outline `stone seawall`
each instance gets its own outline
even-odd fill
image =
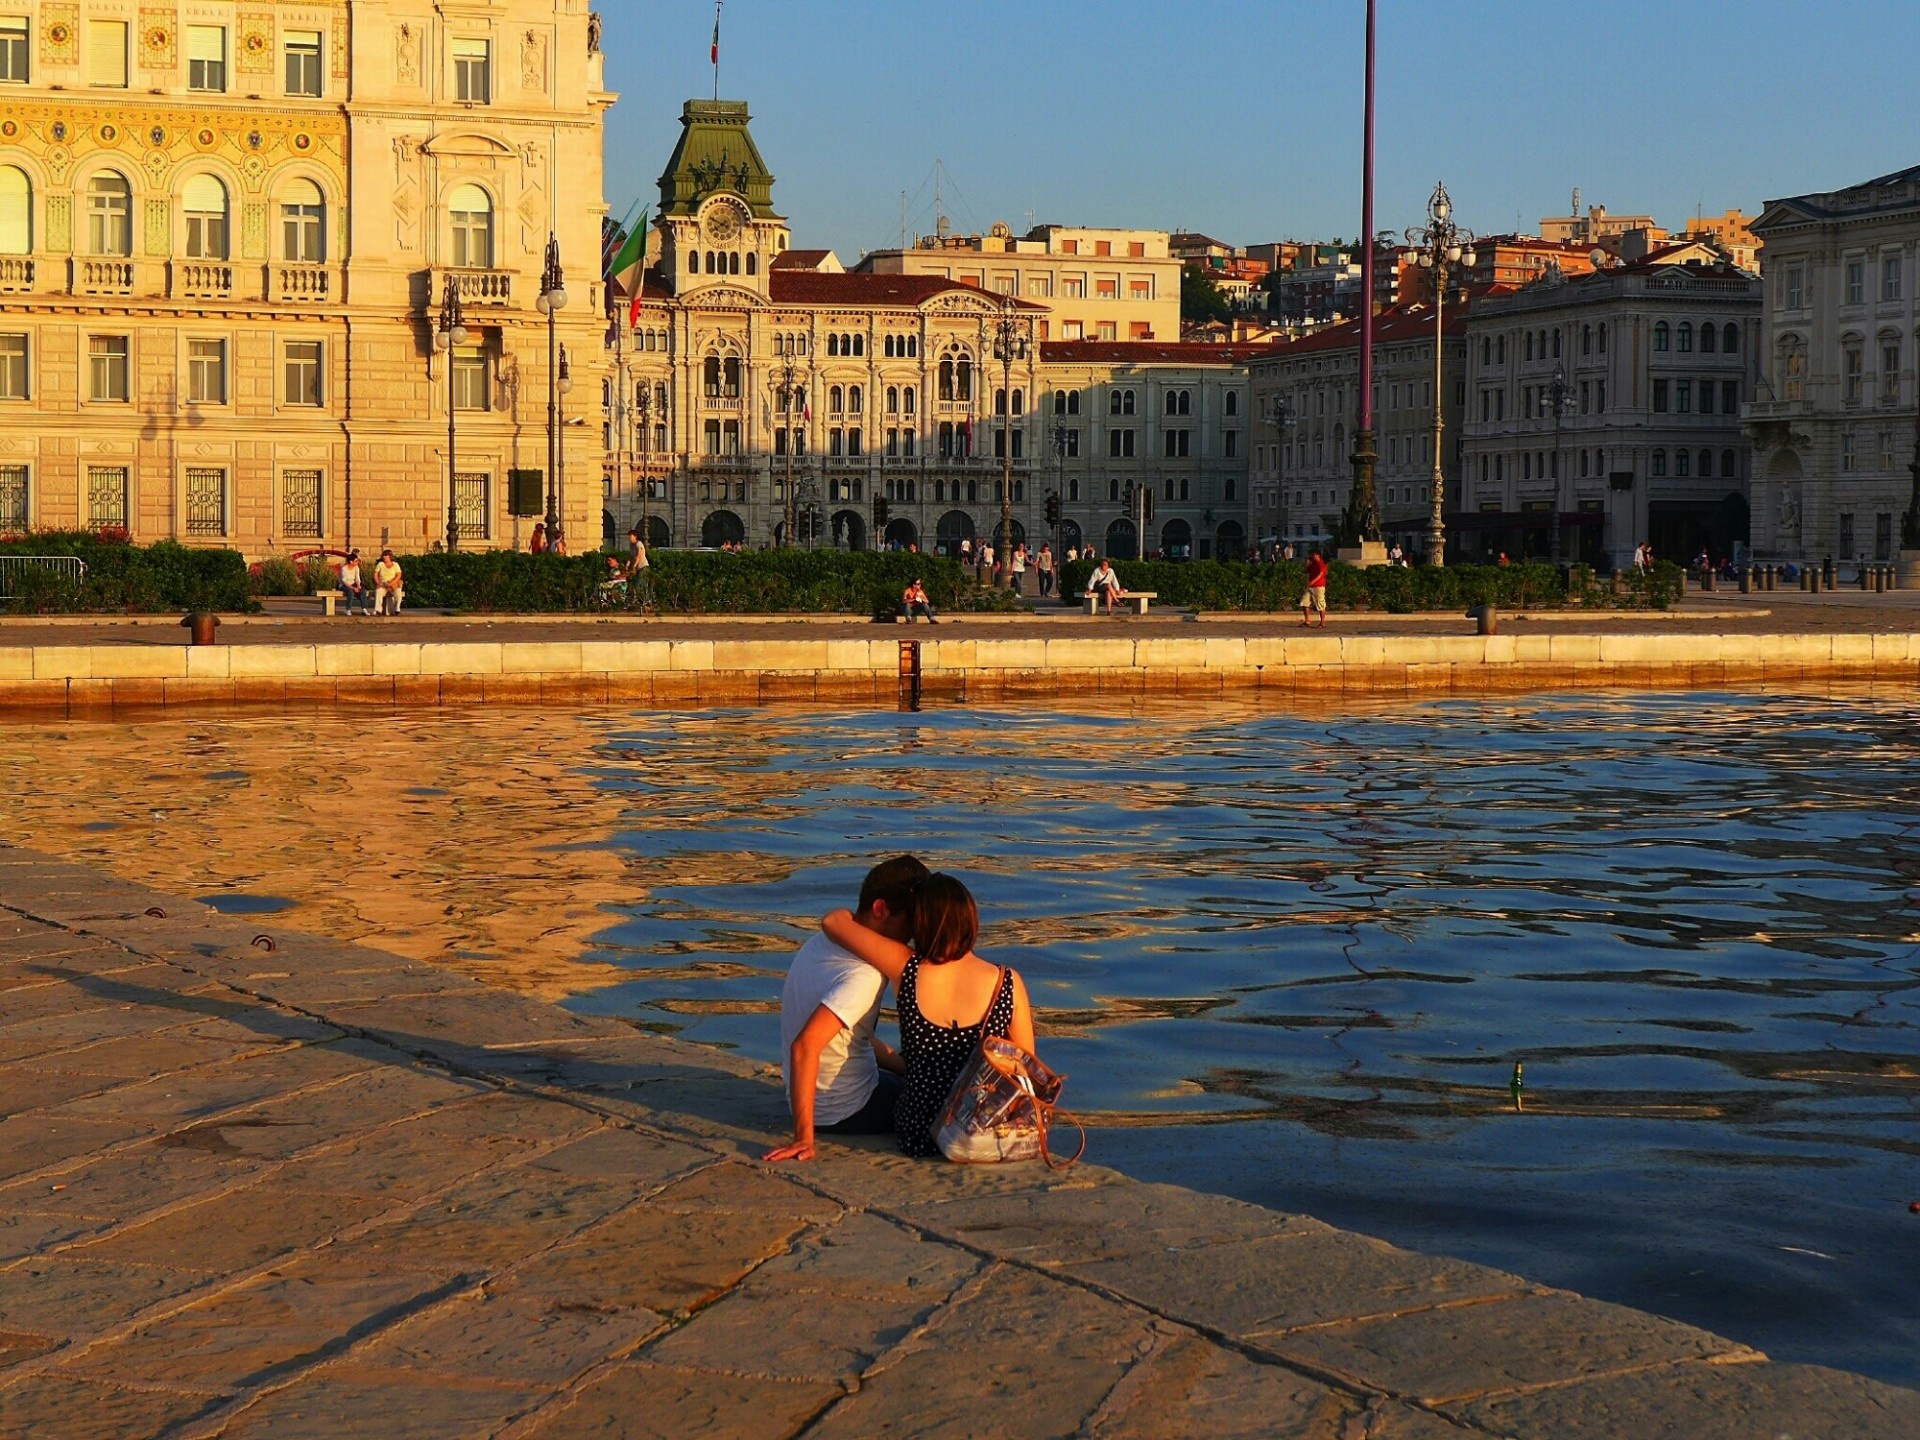
[[[1920,633],[1633,633],[1466,636],[1352,635],[1003,638],[936,639],[783,638],[335,643],[139,644],[0,646],[0,707],[67,710],[216,703],[449,705],[475,703],[757,704],[775,702],[896,703],[917,670],[922,698],[949,702],[1092,695],[1132,697],[1343,692],[1380,695],[1546,691],[1586,688],[1716,688],[1728,685],[1920,680]]]

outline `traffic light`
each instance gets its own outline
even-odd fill
[[[1154,497],[1151,487],[1142,487],[1141,500],[1142,510],[1141,519],[1143,523],[1150,523],[1154,518]]]
[[[876,529],[883,531],[890,520],[890,501],[883,493],[874,497],[872,503],[873,522]]]
[[[1045,504],[1045,517],[1047,522],[1051,527],[1059,524],[1062,517],[1062,506],[1060,497],[1057,492],[1048,492]]]

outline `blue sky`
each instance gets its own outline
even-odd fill
[[[960,230],[1033,222],[1199,229],[1233,244],[1358,233],[1363,0],[726,0],[722,25],[721,96],[752,103],[755,139],[777,179],[774,195],[800,246],[834,247],[845,260],[899,242],[903,190],[914,232],[932,229],[935,160],[945,164],[944,207]],[[1920,4],[1913,0],[1584,0],[1379,0],[1378,226],[1416,224],[1435,179],[1445,179],[1463,223],[1483,232],[1535,228],[1539,216],[1567,213],[1572,189],[1618,213],[1653,212],[1665,225],[1802,191],[1835,188],[1920,162]],[[711,97],[712,0],[604,0],[609,85],[623,94],[609,121],[606,185],[617,216],[637,197],[653,202],[685,98]]]

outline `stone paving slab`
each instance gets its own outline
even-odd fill
[[[0,1075],[0,1440],[429,1437],[859,1436],[1298,1437],[1302,1440],[1583,1440],[1605,1436],[1891,1437],[1920,1435],[1920,1394],[1810,1367],[1776,1366],[1734,1342],[1464,1263],[1415,1254],[1295,1216],[1082,1167],[963,1167],[904,1159],[882,1138],[831,1146],[817,1163],[772,1172],[756,1158],[786,1125],[777,1080],[752,1062],[517,998],[369,949],[272,930],[273,950],[252,944],[260,925],[0,846],[0,1039],[23,1041]]]

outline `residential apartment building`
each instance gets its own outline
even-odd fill
[[[1623,566],[1644,540],[1663,558],[1687,560],[1704,547],[1723,557],[1748,541],[1749,446],[1740,427],[1740,407],[1752,394],[1760,326],[1760,283],[1705,244],[1667,246],[1644,259],[1571,279],[1541,281],[1515,292],[1487,295],[1473,305],[1467,325],[1462,511],[1452,522],[1464,553],[1527,555]]]
[[[1767,284],[1762,344],[1764,372],[1746,416],[1755,451],[1754,542],[1760,554],[1779,557],[1892,559],[1899,547],[1899,517],[1908,504],[1915,447],[1915,356],[1920,332],[1920,174],[1920,165],[1835,191],[1771,200],[1750,228],[1762,243]]]
[[[1250,485],[1252,529],[1259,545],[1329,543],[1351,493],[1353,434],[1358,412],[1359,322],[1355,319],[1276,347],[1248,364],[1252,411],[1256,427]],[[1376,495],[1384,536],[1415,555],[1424,554],[1431,515],[1434,403],[1442,405],[1444,472],[1450,485],[1457,482],[1466,339],[1464,317],[1446,312],[1438,396],[1434,371],[1435,319],[1431,306],[1417,304],[1384,310],[1374,320]]]
[[[417,547],[443,540],[451,520],[463,545],[512,543],[508,474],[546,469],[547,324],[534,305],[550,232],[574,268],[559,334],[587,375],[598,366],[601,121],[611,102],[586,7],[531,0],[456,7],[419,0],[311,0],[267,6],[204,0],[187,7],[108,0],[13,0],[0,15],[0,530],[80,527],[265,552],[353,543]],[[434,349],[435,320],[449,279],[465,299],[465,337],[446,354]],[[592,481],[565,490],[569,523],[598,514]],[[571,405],[598,414],[590,386]],[[455,453],[448,454],[448,405],[455,409]]]
[[[1002,223],[983,235],[922,237],[912,249],[872,251],[853,268],[858,273],[944,279],[999,295],[1012,295],[1041,308],[1038,337],[1045,340],[1177,340],[1179,335],[1181,261],[1170,253],[1168,232],[1043,225],[1018,238]]]
[[[1550,241],[1529,235],[1508,234],[1477,237],[1474,246],[1475,264],[1468,273],[1467,284],[1477,289],[1524,286],[1556,273],[1565,278],[1591,273],[1594,243]]]
[[[1668,237],[1651,214],[1613,215],[1602,205],[1588,207],[1580,214],[1579,191],[1574,191],[1574,214],[1555,217],[1544,217],[1539,221],[1540,238],[1547,243],[1591,248],[1597,245],[1605,245],[1632,231],[1645,231],[1657,242],[1664,242]]]
[[[1029,283],[1174,261],[1126,252],[1154,232],[1048,232],[1045,249],[949,248],[933,251],[956,275],[862,266],[843,272],[829,252],[792,249],[788,222],[772,208],[773,178],[751,137],[745,102],[688,101],[661,186],[640,309],[613,349],[604,525],[611,534],[642,524],[654,545],[766,544],[792,538],[797,543],[858,549],[880,542],[955,553],[961,541],[994,535],[1009,470],[1015,541],[1044,539],[1047,493],[1063,497],[1062,540],[1130,556],[1141,544],[1131,497],[1150,487],[1157,509],[1144,549],[1206,557],[1244,548],[1247,445],[1244,347],[1136,340],[1060,340],[1047,333],[1062,311],[1031,297]]]

